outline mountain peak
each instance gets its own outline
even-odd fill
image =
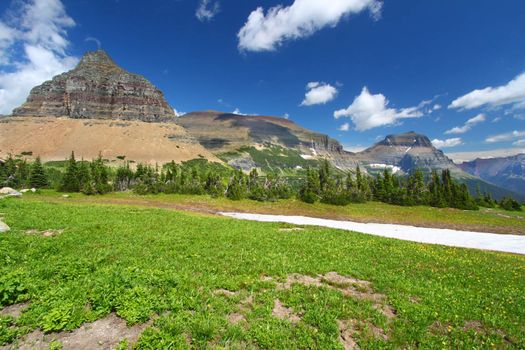
[[[433,148],[432,144],[430,140],[427,136],[412,131],[404,133],[389,135],[383,140],[376,145],[389,146],[415,147],[428,147]]]
[[[86,52],[80,61],[79,65],[104,64],[116,66],[115,62],[114,62],[105,50],[99,49],[100,50]]]
[[[67,117],[78,119],[106,119],[137,120],[151,122],[168,121],[176,119],[173,110],[166,101],[162,92],[142,76],[127,72],[115,63],[105,51],[99,50],[85,53],[77,67],[70,71],[57,76],[32,89],[26,103],[12,112],[14,116]]]

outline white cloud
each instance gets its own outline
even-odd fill
[[[201,0],[195,14],[198,20],[202,22],[211,20],[219,13],[220,9],[220,5],[219,1]]]
[[[349,123],[345,123],[341,125],[338,129],[340,131],[349,131],[350,129],[350,125]]]
[[[288,120],[290,117],[291,116],[287,113],[286,112],[283,116],[283,118]]]
[[[518,140],[514,142],[513,143],[514,146],[518,146],[523,147],[525,146],[525,139],[521,139],[519,140]]]
[[[486,116],[483,114],[478,114],[478,115],[474,117],[467,120],[463,126],[455,127],[451,129],[446,131],[445,134],[463,134],[471,130],[475,125],[483,122],[486,121]]]
[[[517,108],[525,108],[525,73],[522,73],[505,85],[497,87],[487,87],[483,89],[478,89],[458,98],[451,103],[449,107],[450,108],[472,109],[484,106],[494,107],[504,105],[512,105]]]
[[[245,24],[240,30],[238,34],[239,41],[238,46],[241,51],[272,51],[279,47],[285,41],[307,37],[326,26],[335,27],[342,18],[368,10],[375,19],[379,18],[382,4],[379,0],[330,0],[329,2],[316,0],[295,0],[292,5],[286,7],[276,6],[269,9],[265,15],[263,7],[259,7],[250,14]]]
[[[493,123],[497,123],[503,119],[501,117],[497,117],[493,119],[492,122]]]
[[[235,108],[233,112],[231,113],[234,114],[243,116],[247,116],[250,115],[242,112],[241,112],[239,108]]]
[[[372,95],[365,86],[360,95],[355,98],[353,102],[348,108],[335,111],[333,116],[337,119],[343,117],[350,117],[355,126],[357,131],[362,131],[381,126],[394,124],[403,119],[420,117],[424,115],[419,109],[420,106],[401,109],[387,108],[389,103],[385,96],[381,94]]]
[[[496,135],[488,137],[485,142],[491,143],[502,142],[506,142],[514,140],[523,137],[525,137],[525,131],[521,131],[515,130],[514,131],[506,133]]]
[[[507,148],[503,149],[497,149],[482,151],[457,152],[451,153],[446,153],[447,156],[457,163],[469,161],[479,158],[485,159],[490,158],[500,157],[504,157],[516,155],[521,153],[525,153],[525,148]]]
[[[300,106],[310,106],[320,104],[325,104],[333,100],[337,95],[338,91],[335,87],[325,83],[319,82],[311,82],[307,84],[307,90],[305,97]]]
[[[432,140],[432,142],[433,146],[439,149],[444,148],[449,148],[457,146],[462,144],[462,139],[460,138],[449,138],[451,139],[439,140],[441,139],[436,139]]]
[[[178,109],[173,108],[174,113],[176,117],[179,117],[184,115],[185,113],[186,115],[186,112],[182,112],[177,110]]]
[[[75,26],[74,20],[68,16],[63,5],[60,0],[32,0],[24,2],[15,2],[18,6],[13,12],[13,19],[7,24],[0,21],[1,42],[3,54],[0,54],[0,113],[8,114],[25,100],[31,88],[65,71],[72,69],[79,60],[75,57],[71,57],[65,53],[69,45],[66,29]]]
[[[435,104],[433,107],[433,110],[436,111],[441,109],[443,107],[439,104]]]

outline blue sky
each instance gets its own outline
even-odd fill
[[[351,150],[369,146],[382,136],[412,130],[426,134],[448,153],[473,152],[477,154],[515,153],[525,148],[525,2],[520,0],[493,1],[483,0],[402,0],[381,2],[377,0],[286,0],[271,1],[185,0],[151,0],[147,2],[134,0],[5,0],[0,3],[0,111],[4,112],[26,95],[30,85],[70,68],[86,50],[96,49],[99,43],[119,64],[131,72],[143,74],[164,92],[168,101],[176,110],[185,112],[208,109],[264,115],[287,116],[305,127],[331,135]]]

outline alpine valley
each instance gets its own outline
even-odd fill
[[[224,163],[247,172],[256,167],[264,173],[278,172],[287,176],[295,176],[307,167],[316,166],[319,160],[328,159],[339,171],[352,171],[358,166],[371,174],[389,169],[394,173],[404,175],[421,168],[427,175],[433,170],[449,169],[458,181],[466,183],[473,192],[477,188],[491,193],[497,198],[509,195],[525,200],[525,174],[523,170],[523,155],[503,160],[478,160],[458,166],[441,151],[434,147],[428,137],[414,132],[389,136],[364,151],[356,153],[345,151],[338,141],[327,136],[304,128],[290,120],[271,116],[248,116],[209,110],[189,113],[178,117],[166,101],[162,92],[142,76],[127,72],[116,64],[105,51],[87,52],[75,69],[57,76],[33,89],[23,105],[13,110],[12,115],[0,118],[0,157],[11,155],[39,156],[45,161],[65,160],[73,150],[78,157],[90,159],[100,155],[111,162],[118,163],[124,160],[139,163],[160,164],[172,161],[180,162],[198,158]]]

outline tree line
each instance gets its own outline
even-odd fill
[[[207,194],[214,197],[225,197],[233,200],[250,199],[260,201],[273,201],[295,197],[307,203],[314,203],[318,202],[336,205],[374,201],[406,206],[424,205],[442,208],[448,207],[466,210],[476,210],[480,207],[500,207],[506,210],[522,211],[521,204],[509,197],[504,198],[499,202],[495,201],[489,193],[481,193],[478,188],[476,196],[472,196],[465,184],[460,184],[452,178],[450,170],[434,171],[428,177],[420,170],[416,170],[407,176],[401,177],[394,174],[388,169],[375,176],[371,176],[361,171],[358,165],[354,171],[343,173],[334,169],[327,160],[320,162],[319,168],[307,168],[304,178],[294,181],[276,174],[268,174],[261,176],[255,168],[249,174],[201,159],[185,162],[178,164],[173,161],[162,166],[139,164],[133,169],[129,162],[116,168],[108,166],[106,161],[100,156],[92,161],[77,160],[73,152],[66,162],[63,171],[46,168],[38,157],[31,164],[26,160],[9,156],[0,167],[0,187],[6,186],[17,188],[31,187],[40,188],[53,188],[65,192],[80,192],[87,195],[102,194],[114,191],[126,191],[131,190],[139,194],[173,193],[201,195]]]

